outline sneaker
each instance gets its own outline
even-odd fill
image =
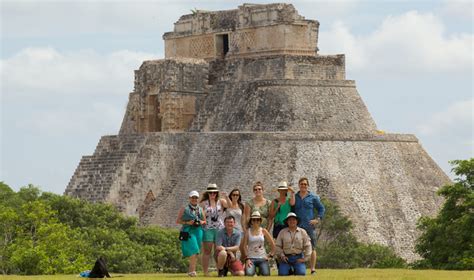
[[[314,270],[312,270],[311,273],[311,275],[316,275],[316,271]]]
[[[225,270],[223,269],[219,269],[218,272],[218,277],[225,277],[226,275]]]
[[[189,277],[196,277],[197,275],[198,274],[194,271],[190,272],[188,274]]]

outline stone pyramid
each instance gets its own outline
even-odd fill
[[[251,185],[258,180],[266,184],[266,197],[276,197],[273,188],[279,180],[286,180],[295,184],[300,177],[309,177],[311,190],[335,202],[354,223],[356,236],[362,241],[379,243],[393,247],[398,254],[409,260],[417,258],[412,248],[417,235],[416,222],[421,215],[434,215],[441,202],[435,191],[450,180],[424,150],[414,135],[385,133],[379,130],[358,93],[355,82],[345,78],[345,55],[319,55],[317,46],[319,21],[304,19],[290,4],[273,4],[263,5],[245,4],[233,10],[219,11],[198,11],[181,17],[174,25],[174,32],[164,33],[165,59],[144,62],[135,73],[134,91],[130,93],[128,105],[119,134],[101,138],[93,155],[82,158],[64,193],[91,201],[108,201],[128,215],[137,216],[143,224],[155,224],[174,227],[178,209],[185,204],[189,190],[204,190],[208,183],[217,183],[220,189],[228,191],[239,185],[245,199],[251,198]]]

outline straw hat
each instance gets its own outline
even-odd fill
[[[219,192],[218,188],[217,190],[217,185],[215,184],[208,184],[206,191],[207,192]]]
[[[251,217],[249,218],[254,219],[261,219],[261,215],[259,211],[254,211],[251,215]]]
[[[282,181],[280,182],[279,182],[278,186],[278,190],[288,190],[288,185],[286,181]]]

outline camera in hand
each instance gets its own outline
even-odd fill
[[[200,221],[196,219],[195,221],[194,219],[193,226],[195,226],[196,227],[201,226],[201,222]]]

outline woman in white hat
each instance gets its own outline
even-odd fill
[[[269,258],[273,257],[275,250],[275,244],[267,229],[261,227],[262,218],[258,211],[254,211],[250,217],[250,224],[244,236],[243,245],[244,255],[246,255],[245,264],[245,276],[254,276],[258,266],[258,275],[269,276],[270,274],[270,268],[268,262]],[[265,249],[265,241],[271,246],[271,252],[268,256]]]
[[[188,257],[190,258],[189,262],[188,275],[192,277],[196,276],[196,266],[197,258],[201,251],[201,246],[203,235],[202,225],[206,223],[206,219],[204,211],[198,204],[199,194],[196,190],[189,193],[189,204],[185,207],[183,207],[179,210],[176,222],[182,225],[180,236],[182,253],[184,257]]]
[[[211,254],[215,249],[215,243],[217,235],[218,230],[224,228],[224,208],[227,208],[227,203],[225,199],[219,199],[219,191],[216,184],[209,184],[201,200],[201,206],[204,210],[206,217],[206,224],[204,225],[203,242],[203,248],[202,263],[203,271],[205,276],[209,276],[208,268]]]
[[[273,220],[273,238],[276,239],[279,233],[282,229],[286,227],[285,221],[287,216],[291,211],[291,207],[295,205],[295,193],[292,187],[288,185],[286,181],[280,181],[278,187],[279,197],[273,200],[270,209],[270,216]]]

